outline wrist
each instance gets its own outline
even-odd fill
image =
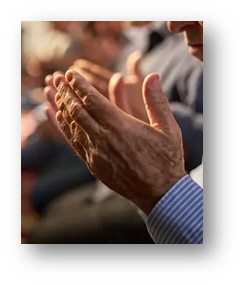
[[[186,175],[186,172],[184,171],[179,174],[179,175],[172,178],[161,187],[155,188],[153,188],[147,192],[149,194],[147,198],[142,198],[138,199],[136,205],[148,216],[151,212],[153,209],[162,198],[178,181]]]

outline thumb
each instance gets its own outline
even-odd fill
[[[142,91],[143,95],[143,99],[145,104],[145,106],[151,127],[152,126],[162,130],[163,131],[171,129],[175,121],[168,102],[167,98],[163,92],[161,88],[160,78],[158,74],[153,73],[148,75],[147,75],[143,83]]]
[[[127,101],[127,96],[125,88],[124,79],[122,74],[120,73],[115,73],[111,78],[109,82],[108,90],[109,96],[109,100],[113,103],[119,108],[125,112],[129,113],[129,109]]]
[[[128,75],[134,75],[142,77],[142,74],[140,70],[140,62],[142,58],[143,54],[139,51],[135,51],[128,57],[127,62],[127,69]]]

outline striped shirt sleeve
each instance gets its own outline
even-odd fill
[[[203,189],[198,184],[193,181],[189,175],[185,175],[167,192],[152,210],[147,220],[147,228],[155,243],[172,244],[203,244]]]

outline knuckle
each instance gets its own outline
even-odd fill
[[[63,101],[60,99],[56,102],[56,104],[59,110],[63,111],[65,109],[65,105]]]
[[[153,98],[153,100],[154,104],[159,105],[164,109],[165,112],[166,110],[166,98],[163,96],[157,96]]]
[[[60,127],[63,131],[64,129],[66,125],[66,124],[63,120],[59,122]]]
[[[90,97],[91,94],[93,97],[93,92],[91,92],[89,88],[85,86],[82,85],[81,82],[80,78],[76,77],[73,80],[72,85],[73,83],[73,88],[75,92],[80,98],[84,100],[86,97]]]
[[[64,109],[62,113],[62,114],[66,121],[70,124],[70,123],[72,120],[71,121],[70,115],[67,109]]]
[[[73,98],[72,100],[71,96],[67,95],[65,98],[65,102],[67,106],[71,106],[73,102]]]
[[[82,106],[77,103],[72,103],[71,106],[70,110],[70,114],[72,118],[79,118],[81,115],[82,110]]]
[[[66,84],[62,83],[60,86],[59,90],[59,94],[62,96],[64,96],[66,93],[68,88],[67,88]]]
[[[84,105],[89,109],[91,109],[93,107],[94,103],[94,94],[90,92],[86,92],[83,100]]]
[[[99,135],[102,136],[108,133],[112,128],[109,124],[104,122],[105,123],[101,123],[99,127]]]
[[[77,76],[73,78],[72,83],[74,87],[75,90],[78,91],[81,89],[80,86],[80,81],[78,77]]]
[[[66,122],[65,123],[64,121],[60,123],[60,127],[62,131],[69,140],[70,134],[69,127]]]
[[[74,134],[75,137],[77,130],[77,125],[75,121],[72,121],[70,124],[70,128],[71,132]]]

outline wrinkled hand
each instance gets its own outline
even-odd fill
[[[76,71],[79,73],[89,82],[101,93],[107,98],[109,97],[108,92],[108,85],[111,78],[113,74],[111,71],[101,66],[95,64],[89,61],[81,59],[77,59],[70,68],[71,69]]]
[[[63,75],[63,73],[59,71],[57,71],[52,75],[50,74],[45,77],[45,83],[46,87],[44,89],[43,93],[45,97],[49,102],[51,106],[47,106],[45,110],[48,118],[53,125],[60,133],[64,137],[62,130],[60,128],[58,123],[56,119],[56,112],[58,112],[58,109],[55,102],[55,96],[57,92],[57,90],[55,86],[53,85],[54,77],[57,75]]]
[[[159,76],[155,74],[147,75],[143,85],[143,97],[150,124],[147,124],[128,115],[105,98],[80,75],[74,71],[68,71],[65,76],[59,75],[55,77],[54,84],[58,91],[55,100],[59,110],[56,115],[57,120],[61,129],[77,154],[86,162],[92,174],[113,190],[133,202],[148,215],[152,209],[165,193],[185,174],[184,165],[181,132],[170,110],[167,99],[161,90]]]
[[[101,93],[125,112],[145,122],[149,123],[149,120],[146,111],[142,96],[142,86],[144,79],[139,67],[142,56],[142,53],[136,51],[129,56],[127,62],[127,74],[128,75],[124,76],[120,73],[113,74],[110,70],[82,59],[76,60],[70,69],[74,70],[81,74],[88,81]]]

